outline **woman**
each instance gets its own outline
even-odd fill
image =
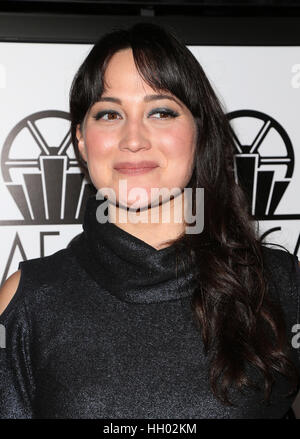
[[[72,83],[70,94],[71,133],[77,154],[99,194],[87,203],[82,233],[65,248],[49,256],[19,263],[21,268],[6,282],[1,292],[2,307],[1,322],[7,329],[6,349],[1,349],[1,417],[56,418],[283,418],[299,391],[300,352],[292,345],[292,326],[298,322],[297,309],[300,293],[300,278],[297,258],[284,251],[263,246],[258,239],[243,191],[234,181],[233,140],[229,123],[211,86],[198,62],[187,48],[169,31],[153,24],[140,23],[127,30],[115,30],[99,40],[80,67]],[[186,211],[199,218],[204,213],[197,203],[198,188],[205,188],[204,228],[196,233],[187,228]],[[176,189],[171,197],[151,192],[152,188]],[[169,221],[163,221],[163,208],[170,213]]]

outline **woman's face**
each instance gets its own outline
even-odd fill
[[[151,188],[183,189],[189,181],[193,170],[196,141],[196,126],[193,116],[187,107],[169,92],[160,92],[167,96],[161,99],[153,89],[143,81],[136,69],[131,48],[115,53],[108,64],[105,74],[105,80],[107,87],[100,100],[93,105],[85,116],[82,133],[78,124],[76,133],[79,150],[88,167],[90,177],[96,189],[107,188],[113,189],[117,202],[130,206],[134,202],[134,207],[145,207],[158,201],[158,197],[151,195]],[[115,168],[118,163],[125,162],[135,163],[142,161],[148,161],[155,162],[157,166],[146,173],[133,173],[129,174]],[[125,192],[119,191],[119,184],[121,180],[128,186]]]

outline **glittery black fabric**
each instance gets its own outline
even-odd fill
[[[241,393],[232,388],[229,396],[236,406],[227,407],[214,397],[209,387],[209,360],[204,354],[200,331],[192,315],[190,300],[195,285],[191,274],[185,276],[181,265],[175,262],[175,246],[158,250],[111,223],[99,224],[96,219],[96,209],[100,202],[91,197],[87,205],[83,232],[66,248],[46,257],[20,262],[21,278],[17,292],[0,317],[0,322],[6,328],[6,347],[0,349],[0,418],[160,418],[175,419],[222,418],[283,418],[296,396],[287,398],[283,395],[290,389],[288,383],[280,374],[275,378],[270,407],[263,402],[263,393],[250,389]],[[274,282],[273,294],[282,304],[286,318],[289,343],[294,335],[291,328],[299,321],[300,274],[296,257],[289,257],[283,250],[265,249],[264,254]],[[292,348],[292,354],[300,371],[299,349]],[[249,365],[249,372],[254,378],[261,376]]]

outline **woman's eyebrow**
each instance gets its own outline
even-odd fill
[[[144,102],[149,102],[154,100],[169,99],[175,101],[181,108],[183,107],[181,103],[175,98],[172,96],[165,94],[154,94],[150,95],[146,95],[144,98]],[[114,97],[110,97],[106,96],[108,97],[102,97],[97,101],[99,102],[104,101],[109,102],[113,102],[121,105],[122,103],[122,101],[118,98]]]

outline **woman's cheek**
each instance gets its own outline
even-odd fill
[[[175,133],[173,131],[172,135],[166,135],[161,139],[161,143],[163,146],[163,150],[166,155],[171,159],[180,159],[185,158],[187,161],[189,156],[193,151],[193,138],[189,130],[185,133],[178,129]]]
[[[116,145],[115,140],[111,135],[107,136],[102,133],[97,132],[95,133],[90,133],[86,140],[87,149],[88,155],[91,159],[94,157],[103,157],[107,156],[112,153]]]

